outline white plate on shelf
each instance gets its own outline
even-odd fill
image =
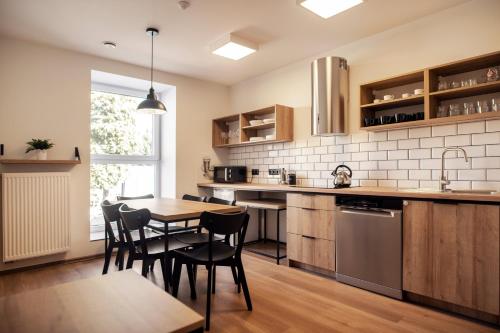
[[[253,126],[260,125],[264,123],[263,120],[257,119],[255,120],[250,120],[249,122],[251,126]]]
[[[269,118],[267,119],[263,119],[263,123],[265,124],[272,123],[275,121],[274,118]]]
[[[266,139],[263,137],[250,137],[249,140],[250,142],[254,142],[263,141]]]
[[[266,135],[265,139],[268,140],[275,140],[275,135],[273,134],[268,134],[270,135]]]

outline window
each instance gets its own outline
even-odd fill
[[[104,235],[104,222],[100,205],[103,200],[116,200],[116,195],[135,196],[151,193],[158,195],[160,191],[159,184],[160,142],[159,137],[160,121],[159,116],[143,114],[136,112],[136,108],[148,92],[127,90],[94,84],[91,93],[91,138],[90,142],[91,154],[90,183],[91,183],[90,198],[91,239],[102,239]]]

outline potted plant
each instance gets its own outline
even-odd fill
[[[47,158],[47,150],[53,147],[55,143],[51,143],[49,139],[32,139],[31,141],[27,142],[28,148],[27,146],[26,153],[33,151],[37,152],[36,153],[36,156],[38,160],[46,160]]]

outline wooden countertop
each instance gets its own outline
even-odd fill
[[[239,191],[257,191],[280,192],[295,192],[340,195],[353,195],[376,196],[397,197],[411,199],[426,199],[449,200],[469,201],[492,202],[496,202],[500,203],[500,191],[493,194],[465,193],[455,193],[447,192],[443,193],[436,190],[428,189],[402,189],[387,187],[356,187],[340,189],[328,188],[305,187],[284,185],[266,184],[258,184],[242,183],[232,184],[210,183],[199,183],[197,187],[204,188],[229,189]]]

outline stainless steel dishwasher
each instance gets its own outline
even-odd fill
[[[402,200],[389,198],[343,197],[337,197],[337,206],[334,215],[336,227],[336,269],[338,281],[402,300]]]

